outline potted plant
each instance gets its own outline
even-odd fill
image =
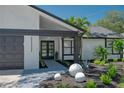
[[[58,52],[56,50],[55,54],[55,58],[54,58],[56,62],[58,59]]]

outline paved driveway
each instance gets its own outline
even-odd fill
[[[54,74],[60,72],[58,73],[63,73],[68,69],[66,68],[60,64],[56,62],[48,60],[49,61],[46,61],[47,66],[48,64],[48,68],[36,70],[0,70],[0,87],[7,88],[15,87],[22,88],[33,88],[38,87],[40,81],[41,83],[42,81],[54,76]],[[49,63],[50,62],[52,63]]]
[[[24,70],[0,70],[0,87],[5,88],[12,87],[16,87],[17,82],[18,82],[23,71]]]

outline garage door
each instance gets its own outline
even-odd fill
[[[0,36],[0,69],[23,69],[24,67],[24,46],[23,48],[24,37],[22,36]]]

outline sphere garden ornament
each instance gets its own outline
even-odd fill
[[[86,80],[86,78],[84,74],[85,73],[79,72],[75,75],[75,80],[78,82],[82,82]]]
[[[77,72],[78,73],[79,72],[83,72],[83,70],[81,66],[82,65],[80,65],[76,63],[72,64],[69,68],[69,72],[71,76],[75,76]]]
[[[56,73],[54,76],[54,80],[60,81],[61,79],[61,74],[60,73]]]

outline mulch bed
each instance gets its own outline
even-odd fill
[[[106,72],[107,71],[107,67],[105,66],[99,66],[94,64],[90,64],[89,68],[86,72],[85,70],[86,79],[87,80],[81,83],[76,82],[73,76],[72,78],[67,71],[65,74],[62,74],[62,80],[60,81],[55,81],[53,77],[48,79],[48,80],[43,81],[39,83],[39,88],[56,88],[58,85],[63,84],[67,84],[70,86],[68,87],[75,88],[85,88],[86,86],[86,81],[90,79],[92,79],[97,83],[97,87],[100,88],[116,88],[118,83],[119,83],[121,77],[124,72],[122,65],[124,66],[124,62],[120,62],[116,63],[112,63],[114,64],[118,67],[118,71],[116,76],[113,80],[111,85],[106,85],[101,82],[99,78],[101,74]],[[121,65],[122,69],[120,67]]]

